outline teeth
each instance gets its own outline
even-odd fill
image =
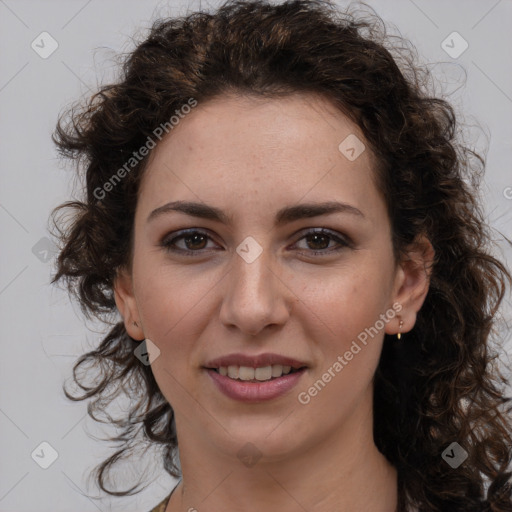
[[[239,367],[237,366],[229,366],[227,369],[227,373],[230,378],[237,379],[239,376]]]
[[[254,372],[256,381],[257,380],[262,381],[268,380],[272,378],[272,366],[265,366],[267,367],[256,368]]]
[[[253,368],[241,366],[240,368],[239,366],[239,371],[238,378],[241,380],[247,381],[249,380],[253,380],[255,375],[255,369]]]
[[[256,368],[232,365],[227,367],[220,367],[217,369],[219,374],[234,379],[246,381],[251,381],[255,380],[260,381],[266,381],[289,374],[291,370],[291,366],[285,366],[277,364],[269,366]]]
[[[281,365],[274,365],[270,368],[272,368],[272,377],[280,377],[283,373],[283,366]]]

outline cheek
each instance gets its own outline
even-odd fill
[[[197,274],[193,277],[186,272],[164,265],[144,265],[142,261],[137,270],[134,265],[134,272],[137,300],[145,336],[158,346],[160,353],[151,365],[152,372],[163,395],[175,410],[187,412],[191,407],[190,397],[199,395],[193,367],[197,366],[196,343],[205,327],[203,322],[207,316],[204,303],[208,300],[208,294],[215,282],[209,277],[207,272]]]
[[[282,300],[293,300],[296,305],[289,321],[310,329],[316,323],[313,339],[328,337],[337,340],[331,344],[333,349],[341,349],[363,330],[373,325],[386,306],[388,284],[382,263],[374,264],[370,258],[359,257],[355,264],[312,272],[284,271],[283,279],[288,281],[287,287],[293,292],[293,297],[283,297]],[[224,279],[229,279],[221,269],[204,268],[200,272],[196,265],[182,266],[168,265],[142,257],[134,263],[134,274],[137,300],[146,335],[164,348],[172,345],[178,350],[182,344],[190,347],[195,337],[199,338],[201,334],[213,320],[214,312],[223,301],[214,288],[225,285]]]
[[[313,322],[315,318],[321,319],[320,329],[309,333],[316,341],[319,364],[313,373],[304,391],[311,397],[321,395],[314,399],[316,406],[322,409],[336,403],[340,406],[339,414],[343,415],[361,399],[371,382],[379,361],[385,325],[381,319],[381,315],[386,313],[389,299],[389,284],[383,266],[379,270],[367,265],[366,270],[362,268],[337,274],[321,287],[317,284],[308,286],[310,293],[304,304],[309,307],[302,312]]]
[[[329,418],[325,418],[326,426],[334,426],[345,417],[366,397],[379,361],[382,346],[383,334],[381,315],[386,312],[385,284],[374,276],[366,276],[340,277],[338,281],[331,281],[328,288],[316,289],[316,296],[305,302],[308,307],[302,313],[313,322],[321,326],[319,330],[309,332],[316,341],[317,365],[311,375],[300,388],[299,404],[309,404],[304,409],[304,413],[322,416],[329,410]]]
[[[203,355],[204,347],[202,343],[206,338],[205,333],[215,319],[219,297],[218,287],[222,286],[225,269],[199,269],[195,264],[179,266],[162,263],[162,258],[145,261],[141,258],[137,264],[134,260],[134,276],[137,300],[145,336],[155,343],[160,351],[159,357],[152,362],[151,368],[160,389],[168,401],[175,407],[187,410],[190,406],[190,396],[201,396],[198,387],[199,365]]]
[[[174,332],[179,331],[184,325],[193,326],[201,317],[202,303],[215,285],[218,280],[208,272],[192,271],[192,267],[181,269],[174,266],[164,264],[160,261],[156,263],[141,260],[136,268],[134,265],[135,290],[139,309],[148,337],[152,336],[161,343],[168,343],[173,337]]]
[[[342,349],[367,328],[374,326],[380,315],[384,313],[389,301],[389,283],[383,268],[380,270],[368,266],[359,268],[347,269],[340,273],[332,272],[328,281],[310,282],[303,292],[304,302],[310,310],[309,317],[312,312],[322,321],[328,334],[337,341],[332,344],[334,349]],[[379,323],[378,327],[382,327]]]

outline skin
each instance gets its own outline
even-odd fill
[[[151,366],[158,385],[175,412],[183,477],[165,512],[243,510],[248,512],[265,510],[325,512],[335,510],[393,512],[397,503],[396,472],[373,442],[372,381],[381,352],[384,333],[397,334],[402,319],[402,334],[412,329],[428,290],[429,274],[424,268],[433,260],[432,246],[423,238],[410,248],[408,261],[396,262],[392,253],[391,230],[384,200],[373,180],[374,157],[368,148],[354,161],[349,161],[337,147],[351,133],[365,143],[361,130],[324,98],[302,94],[274,100],[242,96],[222,96],[196,106],[152,152],[140,189],[135,217],[132,267],[120,271],[115,283],[115,299],[129,335],[136,339],[149,338],[161,352]],[[233,400],[219,392],[202,366],[212,358],[235,352],[254,354],[272,352],[302,360],[309,366],[296,388],[276,399],[251,405]],[[396,302],[402,308],[306,406],[298,402],[297,395],[312,386],[349,348],[357,335],[374,324]],[[299,220],[274,228],[274,214],[283,206],[337,200],[359,209],[362,215],[341,212]],[[172,211],[147,221],[152,210],[175,200],[199,201],[220,208],[233,218],[229,225]],[[199,251],[200,256],[174,254],[161,246],[162,240],[188,227],[206,231],[209,238],[176,241],[177,248]],[[235,250],[248,235],[262,247],[262,253],[249,265]],[[249,442],[262,457],[251,468],[243,464],[236,453]],[[335,239],[306,237],[307,230],[325,228],[335,236],[350,238],[351,246],[339,246]]]

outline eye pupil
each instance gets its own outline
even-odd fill
[[[197,240],[202,238],[203,240],[203,245],[199,247],[195,246],[191,247],[193,248],[200,249],[204,248],[204,243],[206,239],[205,235],[197,233],[195,234],[184,237],[185,245],[186,243],[187,248],[191,248],[189,246],[189,241],[193,240],[192,244],[194,245],[194,243],[198,241]]]
[[[323,243],[323,245],[320,241],[320,247],[313,247],[314,250],[322,249],[328,247],[329,243],[329,237],[325,235],[321,234],[313,234],[308,236],[309,240],[313,239],[313,245],[315,245],[318,241],[318,239],[323,239],[324,242],[327,241],[327,244]],[[312,245],[309,243],[308,241],[308,245]]]
[[[202,255],[206,253],[207,249],[207,245],[211,238],[207,233],[190,229],[189,231],[170,239],[165,239],[159,244],[164,247],[166,251],[184,254],[191,256],[195,253],[197,255]],[[320,231],[317,232],[311,231],[300,238],[298,242],[306,243],[307,247],[305,252],[309,255],[322,256],[331,255],[345,249],[351,245],[343,239],[328,232]],[[329,248],[331,242],[335,242],[339,248]],[[178,243],[183,244],[183,246],[179,248]]]

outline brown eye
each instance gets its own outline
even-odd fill
[[[337,252],[351,245],[348,241],[329,231],[322,229],[321,230],[309,231],[297,241],[306,240],[306,246],[305,250],[316,255],[325,255]],[[330,248],[329,246],[333,241],[338,245]]]
[[[207,244],[208,240],[212,240],[208,233],[195,229],[180,232],[177,236],[170,237],[168,236],[164,238],[160,245],[170,252],[192,255],[199,255],[208,250]],[[352,245],[349,241],[331,232],[323,229],[306,232],[296,243],[302,240],[306,240],[306,247],[298,249],[314,255],[328,255],[339,251]],[[177,243],[182,242],[181,248]],[[334,246],[331,245],[334,241]]]
[[[203,252],[207,247],[207,241],[212,238],[205,232],[194,229],[191,229],[171,238],[167,237],[160,243],[168,252],[180,252],[190,254]],[[180,247],[176,244],[182,241],[184,246]]]
[[[199,233],[197,234],[193,234],[186,236],[183,237],[184,242],[187,247],[187,249],[203,249],[205,246],[205,242],[207,237],[204,235]]]
[[[309,247],[314,250],[323,249],[327,249],[332,239],[328,236],[321,234],[315,234],[317,233],[306,236],[305,239],[309,239],[309,244],[308,242]],[[310,246],[313,245],[313,247]]]

